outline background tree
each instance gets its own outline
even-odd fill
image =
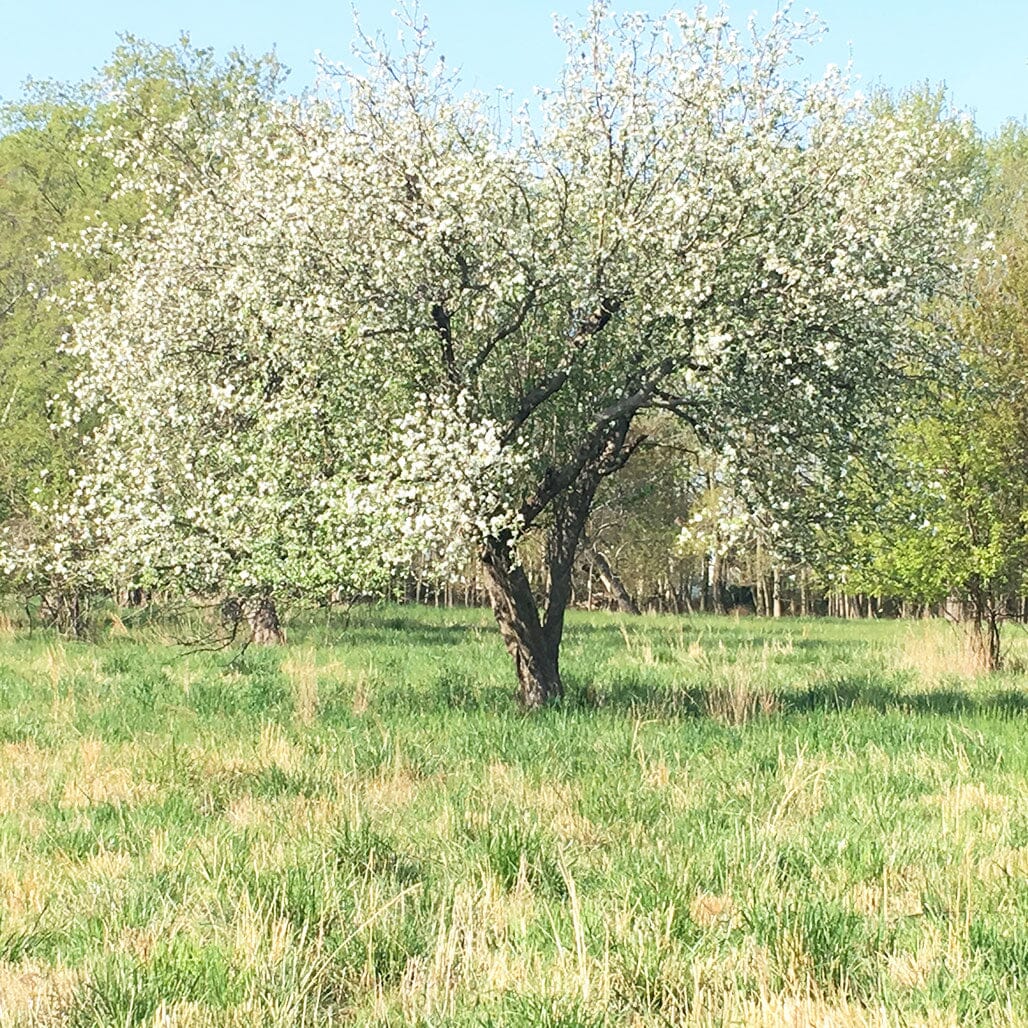
[[[3,134],[0,138],[0,214],[5,228],[0,241],[0,433],[0,521],[26,513],[33,488],[41,485],[40,473],[44,468],[56,479],[64,462],[49,427],[48,402],[67,379],[67,360],[57,352],[62,328],[60,314],[38,300],[40,293],[61,287],[65,280],[88,272],[66,255],[46,267],[42,262],[52,239],[69,242],[84,223],[85,216],[106,204],[113,177],[109,163],[82,158],[83,137],[88,130],[92,98],[87,88],[64,89],[47,83],[30,84],[26,98],[1,110]]]
[[[936,402],[930,410],[916,407],[898,427],[894,459],[898,473],[873,525],[857,524],[850,533],[856,542],[851,577],[863,586],[928,604],[946,605],[950,614],[967,620],[974,655],[982,668],[993,671],[1001,665],[1000,626],[1005,619],[1019,615],[1028,566],[1028,262],[1024,241],[1028,230],[1028,143],[1023,129],[1012,126],[985,149],[989,185],[977,210],[989,233],[979,263],[973,298],[962,306],[947,308],[962,346],[968,371],[959,383],[939,382]]]
[[[696,501],[703,479],[697,468],[698,456],[694,441],[682,425],[668,424],[667,419],[653,419],[638,431],[647,438],[621,473],[605,480],[598,491],[583,538],[581,563],[587,582],[578,584],[577,596],[605,595],[615,608],[628,613],[638,613],[639,609],[656,607],[682,612],[693,609],[701,577],[699,562],[676,546],[681,524]]]
[[[74,365],[60,344],[67,331],[67,314],[53,300],[65,292],[70,281],[102,282],[121,259],[117,248],[87,250],[78,245],[81,232],[92,225],[115,224],[123,241],[132,235],[150,204],[116,189],[120,171],[110,151],[147,138],[150,161],[189,166],[198,144],[225,109],[238,107],[243,96],[253,105],[268,101],[277,92],[284,72],[271,55],[255,60],[238,51],[219,63],[212,51],[194,48],[186,37],[170,48],[126,37],[95,80],[73,86],[50,82],[28,82],[21,98],[0,108],[0,217],[5,225],[0,254],[0,518],[22,545],[51,534],[55,526],[38,512],[68,492],[67,469],[77,461],[77,439],[53,430],[51,401],[67,387]],[[61,577],[36,583],[60,609],[70,581]],[[160,199],[165,210],[174,200],[167,194]],[[178,127],[173,135],[162,130],[173,123]]]

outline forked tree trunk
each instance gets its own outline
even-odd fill
[[[563,696],[559,657],[566,610],[571,597],[574,560],[601,479],[621,469],[646,436],[627,442],[632,418],[650,392],[642,389],[623,398],[612,413],[599,420],[599,425],[567,463],[547,469],[538,481],[538,488],[524,503],[518,513],[524,530],[545,528],[545,603],[538,603],[529,581],[514,552],[512,533],[502,532],[484,539],[480,551],[486,585],[501,634],[514,662],[521,705],[531,711]],[[600,332],[619,305],[618,301],[605,302],[590,323],[588,334]],[[515,428],[550,395],[546,388],[529,394],[522,405],[526,413],[515,418]]]
[[[995,672],[1002,668],[1002,657],[1000,633],[1000,621],[1001,613],[984,596],[972,591],[972,616],[970,620],[970,641],[972,653],[977,667],[985,672]]]
[[[246,614],[251,630],[253,644],[262,646],[267,645],[278,645],[284,643],[284,637],[274,601],[271,596],[265,595],[249,600],[246,605]]]
[[[1000,670],[1002,666],[1002,658],[998,618],[987,616],[976,616],[971,622],[971,648],[977,667],[986,672],[994,672]]]
[[[517,561],[508,538],[489,538],[483,545],[481,555],[493,610],[506,646],[514,661],[521,705],[532,711],[562,697],[564,691],[559,669],[559,655],[566,611],[571,595],[574,560],[600,478],[599,472],[594,471],[580,477],[576,487],[556,498],[549,508],[553,521],[546,531],[545,566],[547,579],[544,612],[542,616],[525,571]]]
[[[1006,612],[1001,599],[994,594],[980,576],[974,575],[967,583],[968,602],[960,605],[964,614],[968,615],[971,651],[978,669],[987,672],[999,671],[1002,665],[1002,657],[1000,641],[1000,623]]]
[[[560,677],[558,661],[559,639],[555,647],[546,637],[532,590],[524,569],[515,561],[507,540],[491,539],[484,545],[482,554],[485,577],[493,611],[506,647],[514,662],[520,703],[527,709],[536,709],[563,696],[563,685]]]

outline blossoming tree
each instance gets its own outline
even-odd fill
[[[559,25],[569,55],[562,77],[533,114],[513,114],[479,96],[462,96],[414,19],[399,58],[370,43],[364,73],[331,69],[329,98],[275,108],[239,132],[211,132],[210,156],[168,176],[138,152],[125,152],[126,188],[184,197],[171,215],[157,215],[112,280],[79,289],[71,347],[86,363],[76,404],[102,413],[72,520],[99,555],[202,586],[315,588],[376,573],[420,551],[442,556],[469,545],[478,551],[525,707],[534,708],[563,693],[558,659],[576,549],[599,484],[624,466],[640,444],[639,415],[678,417],[742,479],[760,476],[749,450],[781,467],[825,466],[842,459],[879,425],[908,369],[929,367],[942,351],[920,316],[923,303],[952,281],[964,227],[957,216],[966,185],[953,165],[947,133],[872,115],[833,69],[820,81],[800,85],[793,76],[794,50],[812,31],[781,12],[764,34],[736,32],[721,13],[616,16],[601,2],[581,26]],[[518,560],[518,541],[528,533],[543,533],[547,575],[539,596]]]

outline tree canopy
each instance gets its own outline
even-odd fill
[[[968,618],[974,655],[981,668],[996,669],[1001,661],[999,625],[1018,613],[1010,604],[1023,590],[1028,569],[1028,425],[1025,418],[1026,347],[1025,328],[1028,323],[1028,269],[1024,249],[1028,210],[1024,131],[1013,127],[983,149],[987,175],[975,209],[983,227],[983,243],[972,256],[975,273],[974,292],[944,310],[962,349],[963,374],[958,380],[933,382],[934,404],[911,406],[894,418],[893,476],[876,506],[874,519],[856,518],[848,530],[852,541],[850,578],[860,587],[927,603],[948,603],[955,616]]]

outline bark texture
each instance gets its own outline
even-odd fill
[[[1000,614],[992,605],[981,607],[975,605],[970,624],[970,640],[973,657],[978,668],[985,672],[993,672],[1001,670],[1003,666],[1000,630]]]
[[[600,477],[598,472],[582,476],[577,486],[553,498],[549,508],[552,520],[546,530],[545,551],[547,580],[542,611],[524,569],[517,561],[509,537],[487,539],[483,545],[481,557],[492,607],[505,644],[514,662],[520,702],[525,709],[537,709],[563,696],[564,690],[559,668],[559,656],[567,607],[571,596],[574,561]]]
[[[1000,626],[1006,612],[1005,601],[980,577],[976,575],[971,577],[966,586],[969,603],[958,612],[958,621],[962,613],[969,621],[971,651],[977,667],[984,672],[994,672],[1002,669],[1002,658]]]
[[[246,615],[250,626],[253,645],[281,645],[285,640],[274,601],[270,596],[265,595],[253,599],[246,604]]]
[[[518,686],[518,699],[525,709],[536,709],[563,696],[563,686],[559,671],[557,649],[547,640],[531,586],[523,568],[516,564],[507,540],[488,540],[483,550],[483,565],[492,607],[505,645],[514,662]]]
[[[514,662],[521,705],[531,711],[561,697],[564,691],[559,668],[559,655],[567,606],[571,598],[574,561],[600,481],[621,468],[646,437],[642,435],[629,442],[628,433],[634,415],[653,397],[661,377],[673,369],[661,366],[627,383],[623,396],[596,414],[593,425],[579,445],[541,472],[534,491],[526,497],[518,512],[522,531],[543,531],[546,581],[540,599],[536,597],[532,585],[516,557],[513,535],[503,532],[485,539],[480,548],[485,580],[501,634]],[[525,392],[508,425],[504,441],[512,440],[528,419],[567,382],[569,372],[563,368]],[[573,336],[570,349],[579,348],[604,328],[620,307],[620,300],[604,300]]]

